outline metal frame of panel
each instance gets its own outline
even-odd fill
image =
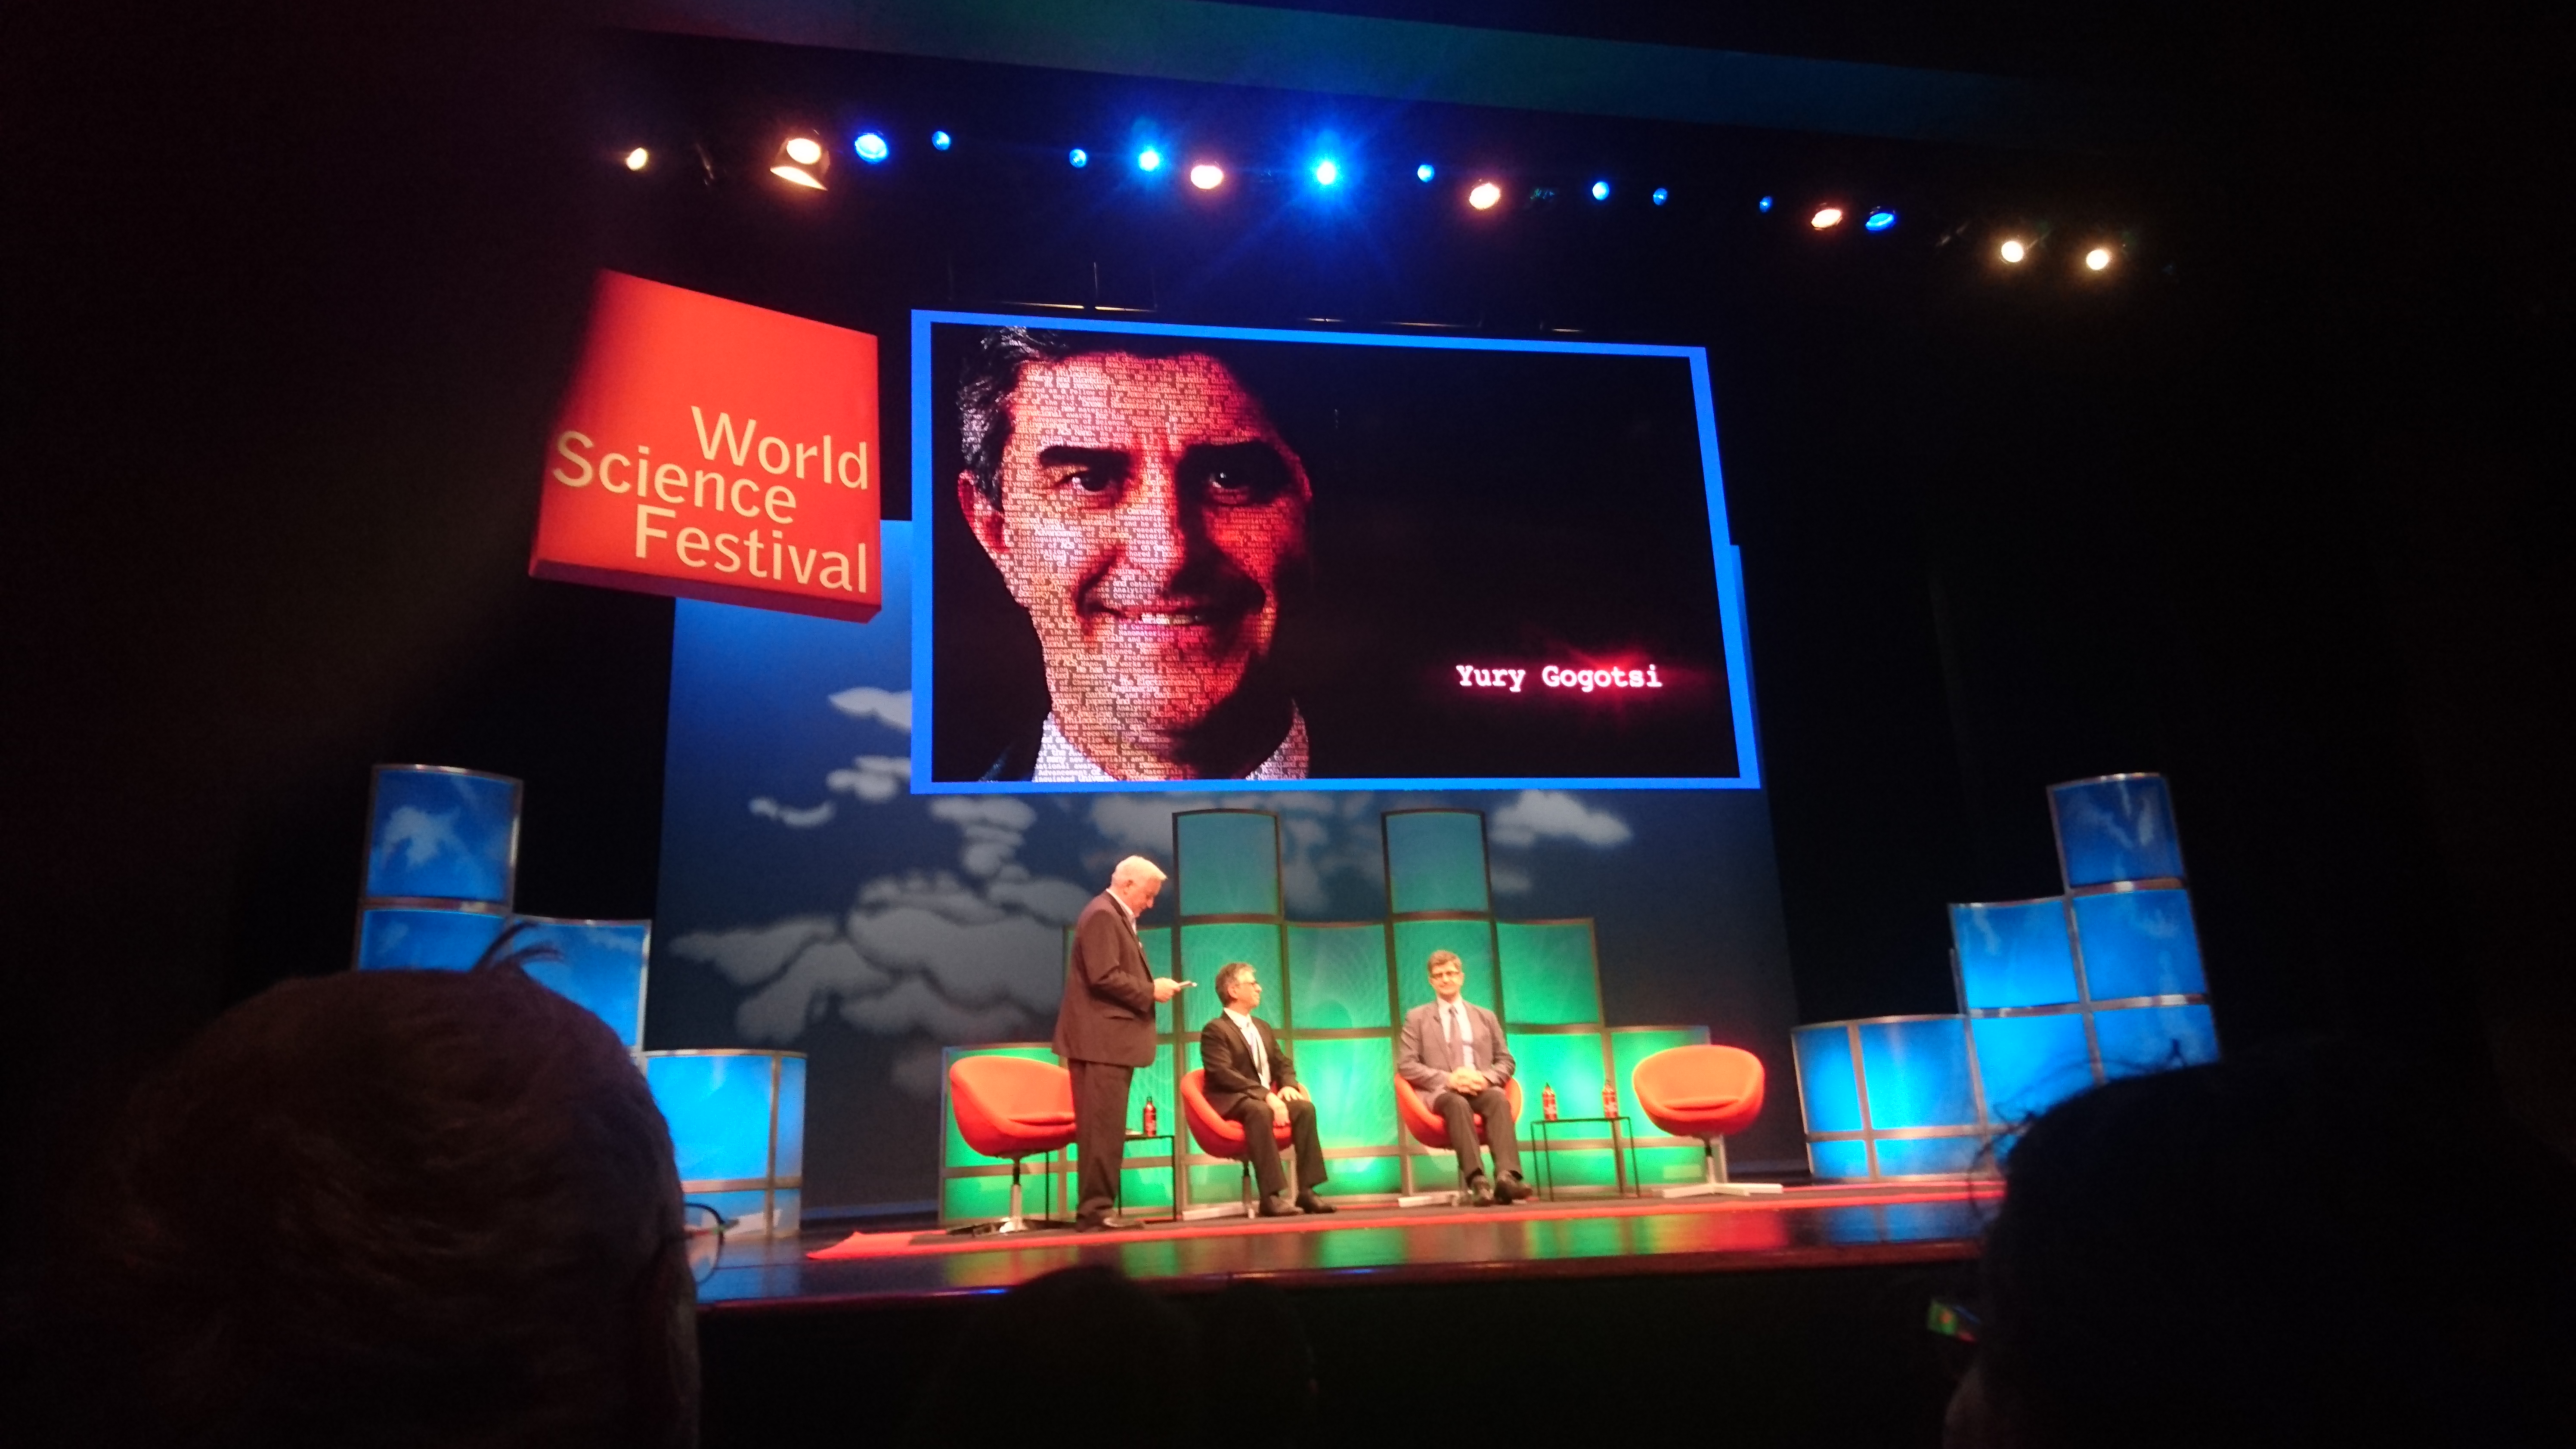
[[[517,777],[453,766],[417,764],[377,764],[371,768],[359,867],[361,894],[352,923],[350,964],[356,967],[362,947],[366,911],[381,908],[452,910],[472,914],[509,916],[514,913],[520,834],[524,811],[525,783]],[[452,897],[374,896],[366,893],[373,856],[379,785],[387,772],[462,776],[506,783],[511,790],[511,820],[503,899],[497,902]]]
[[[1809,1123],[1803,1064],[1793,1046],[1791,1064],[1797,1080],[1802,1132],[1808,1144],[1829,1141],[1861,1141],[1864,1146],[1871,1182],[1951,1181],[1957,1174],[1893,1174],[1882,1171],[1877,1148],[1880,1142],[1969,1138],[1983,1145],[1992,1137],[1983,1127],[1985,1106],[1973,1042],[1963,1015],[1935,1013],[1897,1015],[1800,1024],[1796,1033],[1834,1027],[1844,1028],[1856,1099],[1863,1127],[1857,1131],[1816,1132]],[[1922,1021],[1961,1021],[1974,1107],[1978,1120],[1975,1124],[1911,1128],[1878,1128],[1872,1114],[1859,1032],[1863,1026],[1894,1025]]]
[[[810,1058],[806,1052],[739,1048],[647,1050],[638,1054],[644,1060],[661,1059],[738,1056],[753,1056],[769,1058],[767,1164],[771,1174],[764,1178],[683,1180],[680,1185],[684,1199],[704,1192],[762,1191],[767,1232],[777,1232],[777,1195],[783,1191],[796,1191],[800,1196],[803,1184],[801,1171],[791,1179],[778,1176],[780,1123],[785,1059],[792,1058],[808,1061],[808,1093],[811,1089]],[[946,1106],[944,1077],[942,1107]]]

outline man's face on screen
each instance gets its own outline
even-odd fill
[[[1000,464],[998,511],[961,482],[960,494],[979,538],[1032,622],[1044,655],[1053,707],[1065,732],[1097,759],[1134,758],[1137,744],[1186,736],[1240,690],[1269,654],[1278,631],[1281,589],[1304,569],[1310,488],[1305,473],[1256,400],[1221,362],[1202,354],[1150,358],[1107,352],[1026,366],[1007,400],[1012,429]]]

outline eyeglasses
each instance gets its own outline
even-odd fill
[[[686,1202],[683,1209],[683,1234],[689,1264],[695,1284],[706,1284],[721,1262],[724,1234],[732,1224],[713,1208],[703,1203]]]

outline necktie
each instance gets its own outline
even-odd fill
[[[1449,1003],[1444,1008],[1452,1049],[1453,1060],[1458,1067],[1472,1068],[1475,1064],[1471,1030],[1467,1026],[1462,1009],[1457,1003]]]
[[[1258,1028],[1247,1019],[1241,1030],[1252,1053],[1256,1077],[1266,1089],[1269,1085],[1265,1051],[1261,1042]]]

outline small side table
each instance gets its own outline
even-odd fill
[[[1624,1115],[1619,1117],[1535,1118],[1522,1124],[1537,1130],[1533,1143],[1539,1169],[1539,1190],[1543,1200],[1554,1201],[1556,1197],[1552,1180],[1553,1135],[1556,1130],[1577,1126],[1608,1127],[1617,1196],[1631,1196],[1630,1185],[1635,1177],[1633,1136],[1626,1131],[1628,1120]]]
[[[1172,1145],[1170,1157],[1172,1165],[1171,1216],[1159,1221],[1175,1223],[1180,1221],[1180,1183],[1182,1168],[1181,1156],[1177,1150],[1177,1139],[1174,1133],[1147,1134],[1135,1131],[1124,1133],[1124,1142],[1130,1145],[1160,1140]],[[1113,1208],[1123,1220],[1123,1168]]]

